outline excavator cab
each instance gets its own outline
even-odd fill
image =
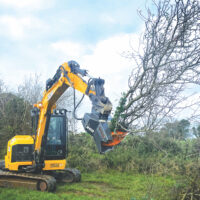
[[[68,123],[67,114],[66,115],[67,111],[66,109],[55,109],[52,114],[49,114],[48,118],[48,122],[46,127],[47,129],[46,133],[48,133],[43,136],[44,138],[43,142],[44,150],[44,159],[47,160],[60,160],[65,159],[67,154],[67,150],[68,126],[67,121]],[[36,136],[37,127],[39,116],[39,109],[38,109],[34,107],[32,110],[31,114],[32,118],[32,134]]]
[[[58,160],[65,159],[66,157],[66,150],[68,130],[67,129],[67,123],[66,110],[62,109],[58,110],[55,110],[53,114],[51,114],[48,130],[47,138],[46,142],[45,153],[45,157],[44,155],[45,160]]]

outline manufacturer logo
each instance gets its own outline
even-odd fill
[[[54,164],[50,164],[51,169],[52,168],[59,167],[59,164],[57,163],[52,163]]]

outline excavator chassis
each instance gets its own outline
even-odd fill
[[[81,180],[81,175],[79,170],[75,169],[66,168],[66,169],[56,172],[55,171],[51,172],[47,172],[47,174],[27,173],[20,173],[8,171],[3,168],[3,163],[1,160],[0,169],[0,187],[4,187],[15,188],[21,187],[34,190],[45,191],[51,192],[55,191],[57,182],[67,183],[78,182]]]

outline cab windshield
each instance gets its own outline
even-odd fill
[[[63,126],[63,117],[51,117],[50,120],[48,132],[47,139],[47,144],[52,145],[50,144],[56,145],[60,145],[64,142],[63,139],[63,133],[64,135]]]
[[[52,160],[53,159],[61,159],[65,158],[66,154],[66,118],[62,116],[51,116],[49,124],[48,132],[47,136],[46,151],[45,155],[46,159]]]

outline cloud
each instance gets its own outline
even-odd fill
[[[7,37],[11,38],[10,39],[18,40],[24,39],[29,36],[31,35],[32,36],[32,32],[35,30],[39,30],[44,29],[45,25],[42,21],[37,18],[29,16],[25,17],[16,17],[8,15],[2,15],[4,16],[0,16],[0,35]],[[29,34],[30,32],[31,34]]]
[[[53,6],[55,1],[53,0],[0,0],[0,5],[5,7],[12,8],[16,10],[17,9],[36,10],[45,9]]]
[[[76,59],[76,58],[84,55],[86,50],[86,47],[83,45],[79,43],[68,41],[60,41],[53,43],[49,46],[58,54],[61,54],[59,55],[66,57],[64,58]]]
[[[98,73],[109,74],[118,73],[124,71],[130,67],[129,62],[130,61],[122,56],[124,52],[132,51],[131,50],[131,45],[133,45],[134,43],[135,49],[138,45],[138,35],[136,34],[120,34],[115,36],[114,36],[101,41],[97,43],[92,53],[84,56],[84,62],[87,62],[88,67],[90,68],[93,73]],[[104,67],[105,71],[102,70]]]
[[[138,35],[136,34],[120,34],[115,36],[107,38],[107,39],[99,41],[96,45],[87,45],[79,43],[68,41],[58,41],[50,44],[50,48],[52,48],[52,51],[55,51],[54,55],[59,57],[59,59],[63,60],[67,58],[72,59],[78,60],[84,65],[94,74],[99,74],[104,75],[111,74],[115,73],[116,74],[120,72],[125,71],[130,68],[130,61],[122,56],[125,52],[132,51],[132,48],[137,48],[139,44]]]
[[[105,13],[100,16],[100,20],[104,23],[113,24],[117,24],[118,22],[115,18],[108,14]]]
[[[52,52],[56,58],[58,62],[60,62],[72,60],[76,60],[81,66],[81,68],[87,69],[92,77],[101,78],[105,79],[105,88],[106,94],[111,100],[114,104],[114,106],[117,106],[117,101],[121,97],[121,93],[128,89],[128,79],[131,72],[133,68],[133,61],[122,56],[123,52],[132,51],[132,48],[138,48],[139,42],[139,38],[138,34],[128,34],[122,33],[98,42],[95,46],[88,46],[83,44],[70,42],[71,41],[58,41],[50,45]]]
[[[105,79],[105,89],[106,95],[110,98],[114,105],[116,107],[121,96],[121,93],[126,91],[128,88],[128,78],[133,68],[132,61],[122,56],[122,53],[130,50],[131,46],[130,44],[134,43],[136,48],[138,44],[137,40],[138,36],[135,34],[121,34],[108,38],[97,43],[92,53],[88,55],[84,55],[81,60],[81,64],[87,68],[92,76],[96,77],[100,77]]]
[[[81,66],[81,68],[88,70],[90,75],[97,78],[100,77],[105,79],[105,89],[106,95],[110,98],[114,105],[114,107],[117,106],[117,101],[121,97],[121,93],[127,90],[128,86],[128,78],[132,70],[133,66],[132,61],[121,56],[122,52],[130,50],[131,48],[130,44],[137,46],[137,40],[138,36],[135,34],[125,34],[120,34],[100,41],[95,45],[91,46],[86,44],[69,41],[64,41],[62,40],[51,43],[46,46],[42,46],[42,49],[34,47],[35,48],[26,48],[22,47],[19,51],[19,55],[11,60],[7,57],[2,58],[0,63],[1,69],[1,77],[10,77],[4,79],[7,84],[10,84],[9,80],[12,76],[12,87],[17,85],[24,79],[22,78],[32,73],[36,72],[42,75],[44,83],[46,79],[53,76],[59,65],[70,60],[76,60]],[[89,101],[88,103],[84,103],[84,107],[88,107],[85,105],[90,105]],[[11,68],[11,71],[7,70]],[[16,76],[17,73],[20,76]]]

